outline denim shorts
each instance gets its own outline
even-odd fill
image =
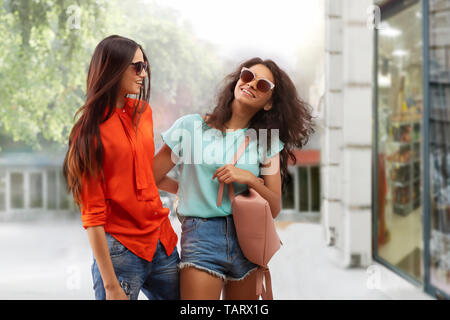
[[[150,262],[139,257],[133,253],[108,233],[105,233],[114,270],[120,285],[128,297],[132,300],[137,300],[140,290],[151,300],[180,300],[179,287],[179,273],[177,267],[179,261],[179,257],[176,247],[170,256],[167,255],[163,246],[159,240],[157,246],[153,259]],[[92,273],[95,295],[95,300],[106,300],[106,294],[101,276],[95,258],[91,269]]]
[[[256,269],[257,265],[249,261],[243,254],[238,243],[232,214],[225,217],[205,218],[183,216],[179,218],[182,222],[181,247],[181,256],[179,269],[186,267],[194,267],[207,272],[226,281],[231,280],[242,280],[252,271]]]

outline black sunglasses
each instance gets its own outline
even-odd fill
[[[147,69],[147,64],[148,66],[147,62],[146,62],[138,61],[140,62],[131,63],[129,63],[135,67],[136,75],[140,75],[142,71],[142,70]]]

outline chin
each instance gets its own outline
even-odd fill
[[[138,95],[140,92],[139,88],[138,90],[130,90],[129,94]]]
[[[255,102],[250,99],[246,97],[240,97],[236,100],[238,101],[242,104],[252,108],[257,108],[257,106]]]

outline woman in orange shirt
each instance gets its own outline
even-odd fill
[[[157,187],[152,170],[154,150],[152,111],[148,102],[150,90],[150,71],[147,58],[141,46],[132,40],[114,35],[106,38],[97,45],[90,64],[87,80],[87,102],[75,113],[80,115],[70,133],[69,146],[63,165],[63,170],[69,189],[80,208],[83,225],[87,232],[94,256],[92,271],[96,299],[137,299],[141,289],[149,299],[179,299],[179,276],[177,270],[179,256],[176,249],[177,237],[168,219],[169,209],[163,207],[157,188],[173,193],[177,193],[178,183],[166,176]],[[129,94],[138,95],[137,99],[128,98]]]

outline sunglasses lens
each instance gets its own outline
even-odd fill
[[[243,70],[240,77],[243,82],[249,82],[253,80],[254,78],[254,77],[253,73],[248,70]]]
[[[137,76],[138,75],[140,75],[143,69],[146,69],[147,65],[147,63],[145,62],[138,62],[134,64]]]
[[[269,82],[263,79],[262,79],[257,82],[257,89],[262,92],[264,93],[268,92],[271,88],[271,86]]]

